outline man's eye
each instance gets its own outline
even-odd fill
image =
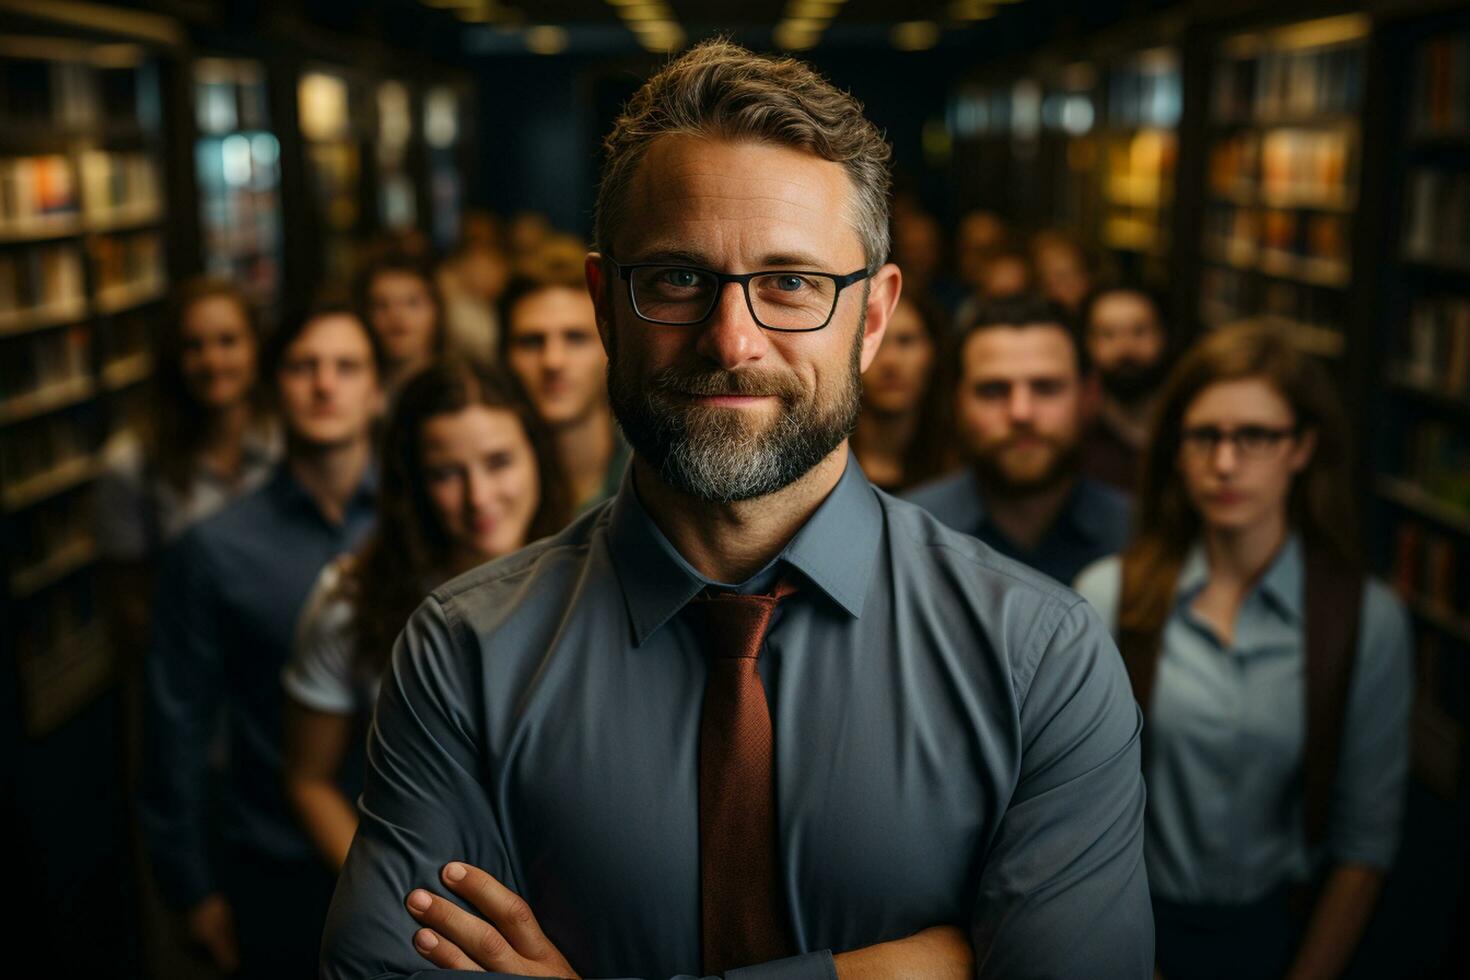
[[[679,288],[691,288],[697,286],[699,282],[699,275],[691,269],[673,268],[663,271],[659,276],[659,281],[665,284]]]

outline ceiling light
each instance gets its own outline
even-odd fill
[[[524,33],[524,42],[528,50],[538,55],[554,55],[565,51],[568,45],[568,33],[564,28],[553,25],[537,25],[526,29]]]
[[[807,26],[810,22],[782,21],[775,26],[773,33],[773,42],[779,47],[786,50],[806,50],[815,46],[820,39],[821,34],[820,30],[814,30]]]
[[[939,26],[931,21],[910,21],[894,25],[890,33],[890,40],[897,49],[905,51],[917,51],[932,48],[938,41],[940,34]]]

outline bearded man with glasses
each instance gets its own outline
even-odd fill
[[[677,58],[635,94],[609,137],[587,281],[609,362],[609,397],[635,456],[617,496],[558,535],[436,589],[408,624],[393,654],[371,731],[361,827],[339,884],[322,949],[325,977],[403,976],[429,967],[527,976],[795,978],[922,977],[1148,977],[1153,937],[1142,858],[1139,712],[1103,624],[1078,597],[870,486],[847,449],[858,411],[860,374],[875,357],[902,285],[888,257],[888,147],[856,103],[794,59],[772,60],[714,40]]]

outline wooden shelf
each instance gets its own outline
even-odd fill
[[[162,223],[164,215],[161,204],[155,200],[138,205],[127,205],[87,216],[85,224],[86,230],[92,233],[104,233],[146,228]]]
[[[1374,489],[1381,497],[1441,527],[1470,537],[1470,513],[1453,505],[1443,502],[1412,482],[1401,478],[1380,475],[1374,482]]]
[[[95,623],[78,628],[76,632],[57,641],[50,649],[39,655],[26,655],[19,658],[23,682],[31,695],[26,698],[26,730],[35,737],[53,730],[109,685],[115,676],[115,659],[111,642],[102,623]]]
[[[0,244],[41,242],[77,236],[82,232],[82,221],[76,213],[67,213],[21,222],[0,224]]]
[[[0,424],[6,424],[44,414],[82,402],[92,397],[97,389],[91,376],[83,376],[53,384],[26,394],[14,396],[0,403]]]
[[[1443,275],[1470,276],[1470,258],[1459,260],[1429,256],[1421,256],[1413,254],[1407,254],[1402,257],[1402,262],[1409,267]]]
[[[15,511],[49,498],[95,479],[99,470],[98,462],[91,456],[81,456],[15,483],[4,488],[3,498],[4,508],[8,511]]]
[[[1456,414],[1470,421],[1470,394],[1456,394],[1442,390],[1414,379],[1402,368],[1393,368],[1387,374],[1388,385],[1393,390],[1444,411]]]
[[[161,281],[147,281],[110,287],[99,291],[96,296],[96,306],[99,313],[105,315],[122,312],[162,298],[166,291],[166,285]]]
[[[26,598],[57,582],[69,575],[94,563],[98,554],[95,542],[89,538],[78,540],[60,549],[40,563],[13,573],[10,577],[11,591],[16,598]]]
[[[1408,597],[1409,608],[1419,620],[1430,625],[1440,632],[1452,637],[1461,643],[1470,646],[1470,617],[1457,613],[1443,604],[1418,595],[1412,595]]]
[[[88,312],[85,298],[79,297],[72,300],[0,314],[0,336],[21,334],[70,324],[86,318]]]
[[[152,373],[153,363],[151,354],[146,351],[119,359],[105,366],[102,373],[104,387],[108,390],[116,390],[144,380]]]

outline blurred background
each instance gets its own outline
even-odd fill
[[[895,250],[907,282],[963,292],[978,242],[976,211],[1027,233],[1050,228],[1080,245],[1092,278],[1138,281],[1162,298],[1173,345],[1241,318],[1271,318],[1331,367],[1359,438],[1357,497],[1374,570],[1397,587],[1413,615],[1417,648],[1414,770],[1404,847],[1356,967],[1362,976],[1465,975],[1465,727],[1470,618],[1470,8],[1447,2],[928,0],[538,0],[430,0],[95,3],[0,0],[0,589],[7,843],[19,873],[13,933],[53,964],[106,976],[181,976],[147,941],[129,804],[134,739],[126,707],[133,660],[107,627],[89,494],[103,447],[145,413],[159,322],[174,284],[206,271],[238,282],[259,307],[267,327],[329,280],[347,278],[373,244],[387,240],[426,256],[462,255],[479,242],[513,258],[524,239],[589,238],[600,142],[623,102],[668,55],[718,31],[758,51],[794,51],[858,98],[895,146]]]

